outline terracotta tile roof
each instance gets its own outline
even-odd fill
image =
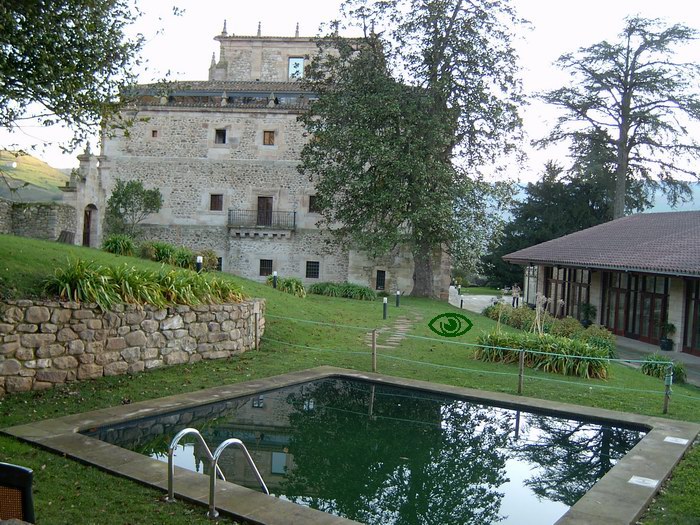
[[[502,256],[505,261],[518,264],[543,264],[605,269],[610,269],[679,275],[700,276],[700,211],[652,213],[637,214],[612,221],[527,248]]]

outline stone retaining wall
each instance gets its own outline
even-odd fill
[[[255,313],[258,313],[258,339],[263,335],[265,324],[264,315],[265,303],[262,298],[236,304],[179,306],[162,309],[148,306],[118,305],[112,310],[103,313],[96,305],[70,302],[24,301],[0,302],[0,394],[45,389],[62,383],[128,373],[132,374],[163,366],[229,357],[255,347]]]

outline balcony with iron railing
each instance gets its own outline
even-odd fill
[[[296,212],[292,211],[251,210],[240,210],[228,209],[228,227],[233,228],[280,229],[292,231],[296,229]]]

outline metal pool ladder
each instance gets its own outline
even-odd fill
[[[174,466],[173,457],[175,449],[180,440],[185,436],[191,434],[195,435],[202,446],[210,463],[210,473],[209,508],[207,516],[212,519],[217,518],[219,514],[215,507],[215,498],[216,478],[218,474],[221,479],[227,481],[218,465],[219,458],[225,449],[230,445],[235,445],[242,449],[245,457],[264,493],[269,496],[269,491],[247,449],[241,440],[236,438],[230,438],[224,441],[218,446],[213,454],[211,452],[200,432],[196,429],[192,428],[186,428],[179,432],[172,440],[168,450],[168,495],[166,499],[167,502],[174,502]]]

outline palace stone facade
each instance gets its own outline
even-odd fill
[[[327,232],[315,226],[320,217],[314,210],[314,185],[296,170],[307,135],[297,118],[316,96],[302,89],[297,79],[317,49],[311,37],[288,37],[230,36],[225,30],[215,39],[220,43],[219,59],[212,58],[208,80],[136,87],[134,102],[122,115],[133,123],[126,133],[104,134],[100,155],[88,152],[80,157],[80,168],[65,190],[65,200],[78,209],[76,242],[99,247],[103,236],[103,221],[106,202],[117,180],[141,180],[146,188],[159,188],[164,198],[161,212],[148,217],[143,227],[145,238],[161,240],[196,250],[213,249],[220,259],[222,270],[260,281],[276,270],[280,276],[298,276],[307,284],[324,281],[349,281],[389,291],[408,293],[413,289],[413,263],[411,253],[399,248],[391,255],[375,261],[355,251],[327,250]],[[450,266],[445,255],[435,264],[437,289],[446,291]]]

